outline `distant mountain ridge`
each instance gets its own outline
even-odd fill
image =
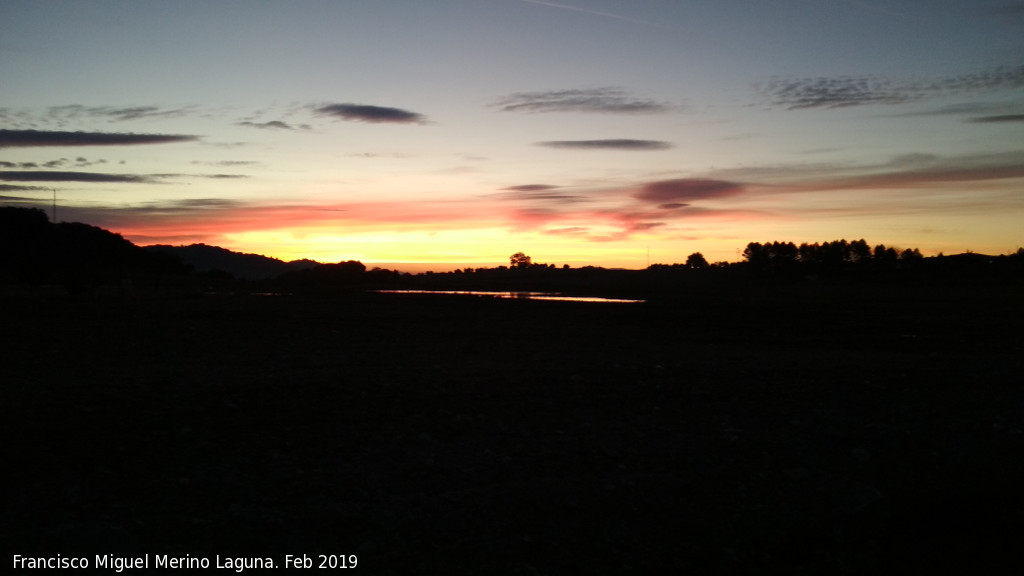
[[[194,244],[186,246],[157,245],[143,246],[144,250],[176,256],[181,262],[199,272],[221,271],[243,280],[259,280],[273,278],[291,272],[309,269],[319,266],[319,262],[306,259],[287,262],[278,259],[255,254],[235,252],[224,248],[203,244]]]

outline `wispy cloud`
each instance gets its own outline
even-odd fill
[[[960,103],[944,105],[929,109],[898,112],[893,116],[906,117],[956,116],[977,115],[992,115],[1008,113],[1018,108],[1015,104],[1008,102],[962,102]]]
[[[648,181],[611,188],[589,189],[573,186],[574,194],[548,189],[509,190],[497,198],[513,229],[535,231],[596,242],[625,239],[654,230],[671,237],[696,222],[734,222],[779,218],[800,213],[820,218],[920,212],[921,198],[930,198],[929,209],[953,211],[963,209],[991,210],[1020,209],[1021,201],[1013,186],[1024,178],[1024,151],[987,155],[941,156],[924,153],[906,153],[877,164],[823,163],[752,167],[714,172],[705,176]],[[866,192],[872,193],[873,202],[862,201]]]
[[[554,148],[584,150],[613,150],[636,151],[652,151],[668,149],[674,147],[671,143],[655,140],[621,139],[598,139],[596,140],[578,140],[546,141],[537,143],[537,145]]]
[[[1024,65],[995,67],[980,72],[951,75],[923,81],[895,81],[874,76],[851,76],[775,79],[755,84],[755,89],[765,97],[771,106],[781,106],[791,110],[814,108],[839,108],[868,105],[890,105],[907,103],[942,94],[968,93],[1019,89],[1024,86]]]
[[[588,200],[586,196],[575,194],[569,194],[554,192],[550,190],[537,190],[533,191],[529,190],[524,191],[520,190],[506,192],[498,196],[502,200],[526,201],[531,203],[540,202],[547,204],[552,202],[557,203],[575,203]]]
[[[261,122],[243,121],[235,123],[236,125],[250,127],[260,129],[289,130],[293,130],[297,128],[282,121],[274,120],[276,121]]]
[[[976,123],[1001,123],[1024,122],[1024,114],[1008,114],[1004,115],[993,115],[972,118],[968,121]]]
[[[930,92],[968,92],[1013,89],[1024,87],[1024,65],[994,67],[980,72],[946,76],[931,81],[919,82],[908,84],[909,88]]]
[[[601,88],[558,90],[514,93],[500,99],[494,105],[504,112],[527,112],[538,113],[561,112],[610,113],[662,113],[671,109],[669,105],[651,100],[635,97],[618,87],[605,87]]]
[[[159,213],[166,214],[177,213],[192,213],[211,210],[239,209],[245,207],[246,203],[234,200],[219,198],[194,198],[168,201],[147,202],[128,207],[120,208],[124,210],[150,214]]]
[[[954,182],[981,182],[1007,179],[1024,178],[1024,161],[1004,161],[994,160],[973,162],[962,158],[960,162],[936,162],[918,167],[890,170],[880,170],[844,178],[826,179],[805,183],[803,188],[809,190],[834,190],[899,189],[945,185]]]
[[[12,196],[0,195],[0,202],[11,204],[39,204],[39,199],[36,199],[24,197]],[[0,192],[5,190],[0,186]],[[35,207],[33,206],[27,206],[30,207]]]
[[[38,162],[16,162],[0,161],[0,168],[13,169],[33,169],[42,168],[53,169],[70,167],[77,168],[81,168],[105,164],[108,162],[104,159],[92,160],[82,157],[78,157],[73,160],[66,158],[61,158],[40,163]]]
[[[926,188],[931,187],[946,187],[952,183],[974,182],[979,183],[993,181],[1024,178],[1024,149],[996,154],[949,156],[919,153],[897,155],[885,163],[863,165],[826,163],[752,167],[718,171],[713,177],[724,179],[742,179],[749,188],[758,187],[759,193],[778,192],[813,192]]]
[[[147,134],[94,132],[41,131],[35,130],[0,130],[0,148],[8,147],[107,146],[160,144],[193,141],[198,140],[198,136],[190,135]]]
[[[81,125],[84,121],[93,124],[99,122],[115,123],[150,120],[172,119],[192,115],[198,113],[198,106],[163,107],[159,106],[139,106],[125,107],[103,106],[88,106],[73,104],[35,109],[0,108],[0,121],[10,127],[37,128],[43,127],[60,128],[71,125]]]
[[[720,201],[736,202],[731,197],[740,197],[747,192],[746,186],[738,182],[717,179],[682,178],[635,183],[611,187],[590,188],[585,186],[572,186],[579,191],[571,195],[552,190],[514,191],[496,196],[501,202],[500,212],[506,215],[513,229],[537,231],[544,234],[574,237],[587,242],[604,242],[624,239],[658,230],[660,234],[675,235],[682,222],[713,219],[749,219],[763,215],[752,216],[754,211],[719,206]]]
[[[197,161],[192,161],[192,164],[231,167],[236,167],[260,165],[262,162],[254,161],[233,160],[217,161]]]
[[[176,118],[188,115],[196,110],[196,106],[169,107],[149,106],[117,107],[105,106],[94,106],[69,105],[63,106],[50,107],[47,112],[52,118],[62,120],[76,120],[84,117],[97,118],[104,118],[114,121],[123,122],[143,119],[164,118]]]
[[[548,235],[559,236],[568,236],[572,237],[585,235],[591,230],[587,227],[581,226],[570,226],[572,227],[557,228],[545,230],[544,233]]]
[[[37,186],[12,185],[10,184],[0,184],[0,192],[25,191],[48,190],[48,188]]]
[[[874,104],[897,104],[917,100],[919,96],[888,81],[870,76],[861,77],[827,77],[771,80],[757,85],[757,89],[770,99],[771,105],[782,106],[790,110],[813,108],[836,108]]]
[[[347,103],[322,105],[314,109],[317,114],[334,117],[342,120],[372,123],[426,123],[426,118],[421,114],[398,108],[371,105]]]

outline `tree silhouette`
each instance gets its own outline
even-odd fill
[[[531,257],[522,252],[518,252],[510,256],[510,266],[513,268],[527,268],[532,265],[532,261]]]
[[[709,264],[703,255],[699,252],[696,252],[688,256],[685,265],[687,268],[696,269],[705,269],[709,267]]]

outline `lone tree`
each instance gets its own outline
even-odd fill
[[[703,255],[699,251],[689,255],[685,263],[685,267],[692,269],[705,269],[709,267],[709,264]]]
[[[532,261],[531,257],[522,252],[518,252],[510,256],[510,266],[513,268],[527,268],[532,265]]]

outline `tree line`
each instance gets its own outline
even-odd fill
[[[792,242],[749,243],[742,254],[751,269],[758,272],[785,271],[798,269],[803,272],[814,273],[834,271],[843,267],[862,266],[888,270],[911,267],[924,259],[918,248],[900,250],[880,243],[872,248],[864,239],[849,241],[841,239],[820,243],[796,245]]]

